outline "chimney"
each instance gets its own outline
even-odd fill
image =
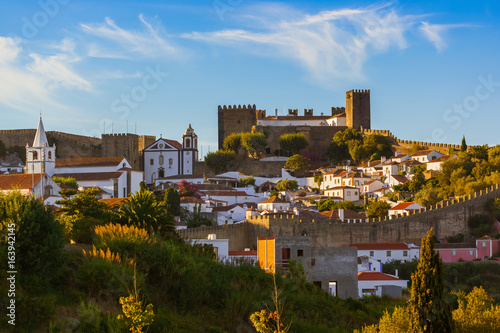
[[[371,165],[371,162],[369,160],[368,162],[368,167],[372,166]]]
[[[344,219],[344,209],[338,209],[338,214],[339,218],[343,223]]]
[[[396,151],[395,153],[395,157],[397,157],[403,154],[402,153],[401,151]]]
[[[398,269],[395,269],[395,276],[398,277],[399,277],[398,273]]]
[[[278,110],[276,107],[275,112],[275,116],[277,120],[278,114]]]
[[[385,161],[386,163],[386,157],[385,156],[381,156],[381,163],[382,165]]]

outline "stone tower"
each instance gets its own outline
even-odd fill
[[[351,90],[346,92],[346,124],[348,128],[363,129],[371,129],[370,112],[370,90]]]
[[[41,116],[40,119],[33,143],[31,147],[26,143],[26,165],[25,174],[47,173],[50,177],[54,174],[55,162],[55,152],[56,146],[50,147],[46,135]]]
[[[218,136],[218,143],[219,149],[222,149],[224,139],[232,133],[250,132],[253,126],[256,125],[257,119],[257,112],[255,104],[253,106],[249,105],[229,106],[224,105],[224,107],[218,106],[218,127],[219,131]]]
[[[184,134],[182,138],[182,152],[183,156],[182,175],[192,175],[194,172],[194,166],[198,159],[197,136],[194,131],[190,123],[187,129],[186,129]]]

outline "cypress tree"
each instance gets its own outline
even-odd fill
[[[453,332],[453,325],[450,307],[445,303],[443,265],[438,253],[434,252],[434,245],[432,237],[432,228],[427,232],[427,236],[422,238],[420,254],[420,259],[417,267],[417,271],[412,275],[411,298],[408,302],[408,307],[411,318],[413,332]]]
[[[466,152],[467,150],[467,146],[465,137],[464,135],[461,143],[461,152]]]

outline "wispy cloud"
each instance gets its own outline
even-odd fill
[[[478,26],[467,24],[432,24],[425,22],[421,22],[421,26],[419,28],[423,35],[427,39],[432,43],[439,52],[443,51],[447,46],[447,44],[444,39],[443,35],[450,29],[457,28],[461,28],[478,27]]]
[[[140,54],[147,57],[162,57],[166,55],[175,56],[179,54],[179,48],[175,47],[168,41],[168,37],[161,24],[156,19],[148,20],[140,13],[139,18],[145,29],[140,32],[123,29],[119,26],[110,18],[106,17],[104,23],[92,24],[80,24],[80,28],[87,34],[111,41],[116,44],[125,51],[135,54]],[[94,42],[89,51],[89,56],[109,58],[124,58],[124,55],[117,52],[106,47],[99,46]]]
[[[290,7],[279,5],[280,20],[277,17],[276,4],[269,5],[269,11],[263,5],[258,9],[258,13],[252,13],[251,9],[247,10],[246,17],[259,17],[259,23],[253,28],[223,30],[211,32],[194,32],[185,34],[181,37],[231,47],[236,47],[243,52],[253,52],[260,55],[286,58],[297,62],[306,69],[313,79],[322,83],[330,83],[340,80],[356,80],[363,79],[363,66],[370,57],[377,53],[383,53],[393,49],[405,49],[410,44],[404,34],[415,29],[421,19],[419,16],[401,14],[389,3],[365,8],[322,11],[315,14],[301,13]],[[441,35],[437,30],[435,40]]]
[[[35,53],[29,54],[23,49],[19,39],[0,36],[0,78],[0,103],[20,111],[30,113],[43,106],[48,108],[65,109],[64,105],[60,104],[54,96],[55,89],[61,87],[80,90],[90,90],[91,84],[73,71],[71,66],[80,59],[73,54],[74,46],[70,40],[66,40],[52,47],[62,52],[54,55],[47,56]]]

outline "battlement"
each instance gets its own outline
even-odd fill
[[[298,116],[298,109],[288,109],[288,116]]]
[[[266,110],[257,110],[256,112],[257,118],[258,120],[263,119],[267,118],[266,117]]]
[[[356,89],[352,90],[353,93],[362,94],[369,94],[370,92],[370,90],[368,89]]]
[[[333,107],[331,108],[332,116],[338,114],[345,113],[345,107]]]
[[[226,106],[227,105],[220,106],[219,104],[218,108],[218,111],[227,110],[237,111],[248,110],[255,111],[256,109],[256,105],[254,104],[253,106],[249,104],[247,105],[240,106],[242,105],[235,106],[237,105],[230,106],[232,105]]]
[[[0,134],[26,134],[26,133],[30,134],[32,133],[36,133],[36,129],[16,129],[14,130],[0,130]]]

